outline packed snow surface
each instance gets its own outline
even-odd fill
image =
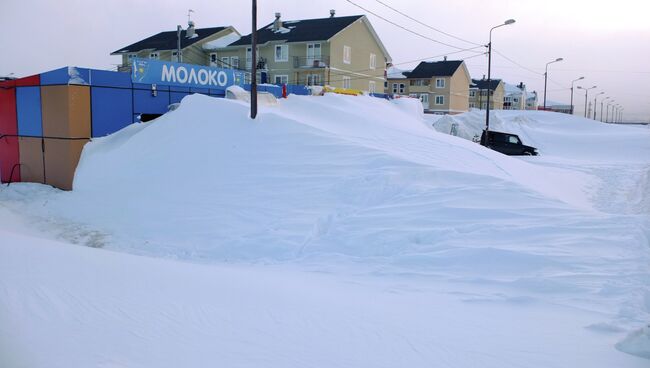
[[[507,157],[470,141],[482,128],[484,117],[479,111],[438,119],[423,115],[418,99],[387,100],[327,94],[323,96],[292,96],[275,106],[263,106],[256,120],[249,119],[249,107],[245,102],[194,95],[184,98],[179,108],[150,123],[132,125],[113,135],[93,141],[85,147],[71,193],[30,183],[1,188],[0,194],[0,284],[0,365],[37,367],[76,366],[120,367],[231,366],[300,367],[401,366],[424,367],[648,367],[650,308],[650,130],[615,126],[548,112],[497,112],[492,119],[493,129],[517,133],[526,144],[539,147],[540,157]],[[452,123],[457,125],[459,137],[448,136]]]

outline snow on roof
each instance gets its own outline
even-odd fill
[[[238,41],[242,37],[238,34],[233,32],[225,36],[219,38],[212,41],[207,42],[202,46],[204,50],[213,50],[225,47],[234,42]]]
[[[396,67],[392,66],[387,69],[387,78],[396,79],[403,79],[407,78],[405,74],[403,73],[408,72],[410,72],[406,70],[402,70]]]

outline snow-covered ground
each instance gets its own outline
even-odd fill
[[[245,103],[196,95],[185,98],[179,108],[150,123],[132,126],[86,146],[70,193],[30,183],[0,188],[0,263],[0,364],[22,367],[258,366],[273,367],[427,366],[456,367],[647,367],[650,350],[650,130],[604,124],[548,112],[498,111],[492,120],[494,129],[518,133],[525,143],[540,148],[540,157],[507,157],[467,140],[480,131],[483,117],[479,111],[433,121],[421,114],[419,101],[406,99],[391,101],[359,96],[291,96],[276,106],[263,107],[256,122],[249,119]],[[459,138],[441,134],[432,128],[448,133],[452,123],[458,124]]]

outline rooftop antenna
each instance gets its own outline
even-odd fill
[[[188,19],[188,24],[190,24],[191,20],[191,13],[195,12],[191,9],[188,9],[188,15],[187,13]]]

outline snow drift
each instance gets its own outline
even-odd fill
[[[313,366],[429,366],[433,362],[460,367],[482,364],[487,367],[518,366],[644,366],[647,352],[647,323],[650,319],[650,254],[648,244],[650,233],[650,130],[598,125],[567,116],[533,112],[496,112],[494,126],[517,133],[527,142],[540,147],[542,157],[510,158],[461,138],[435,132],[416,99],[389,101],[363,96],[291,96],[274,106],[262,106],[257,120],[251,120],[247,103],[195,95],[184,98],[179,108],[151,122],[133,125],[85,146],[72,192],[60,192],[40,185],[16,185],[0,188],[0,235],[10,242],[0,244],[0,299],[0,346],[37,347],[42,354],[23,354],[47,367],[56,352],[80,350],[65,356],[76,365],[171,366],[174,358],[198,363],[215,362],[231,366]],[[133,253],[212,264],[204,266],[70,246],[37,238],[58,232],[64,241]],[[450,118],[471,135],[472,125],[480,129],[481,115],[475,112]],[[3,209],[24,214],[24,221],[14,221]],[[1,330],[10,324],[19,334]],[[11,233],[27,226],[26,235]],[[178,336],[188,337],[185,344],[178,344]],[[152,340],[163,342],[150,351]],[[59,336],[64,328],[76,333]]]

